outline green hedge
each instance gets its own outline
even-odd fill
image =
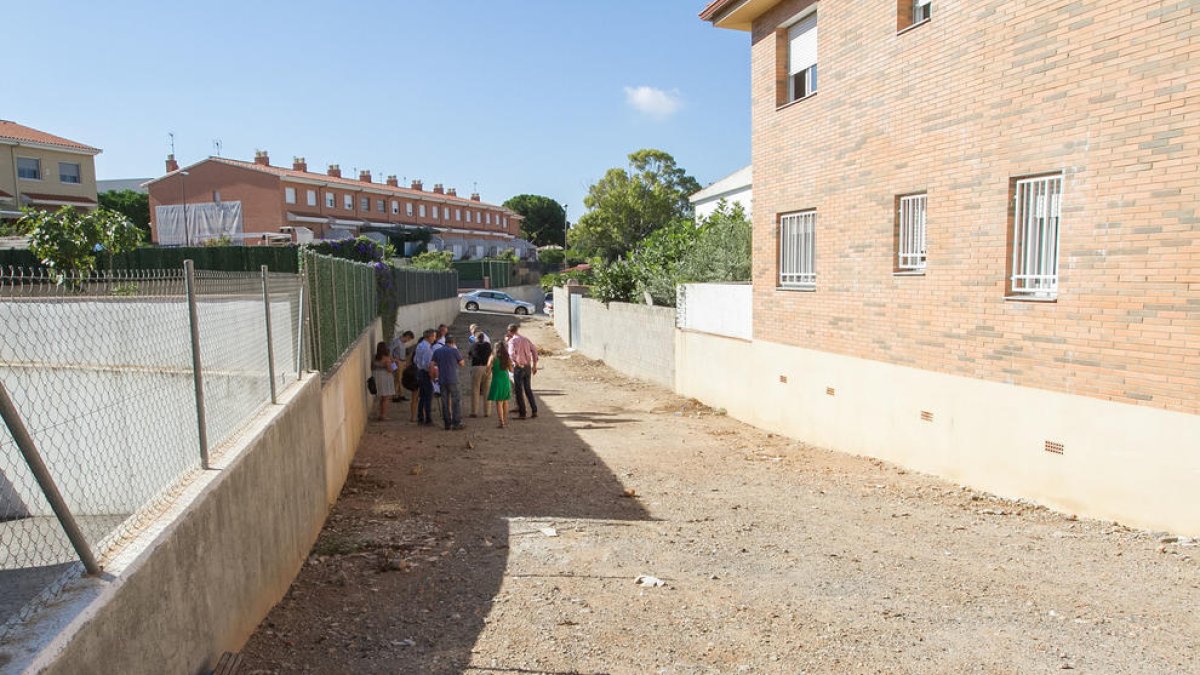
[[[212,246],[208,247],[175,247],[171,248],[149,247],[140,248],[128,253],[114,256],[112,263],[113,269],[134,269],[141,270],[181,268],[185,259],[192,259],[197,269],[221,271],[234,271],[257,272],[264,263],[272,272],[299,273],[298,251],[296,246]],[[29,251],[22,249],[0,249],[0,267],[41,267],[40,261]],[[97,266],[103,269],[108,267],[108,260],[102,255]]]
[[[485,277],[489,278],[492,287],[501,287],[508,286],[515,275],[515,269],[511,262],[502,260],[486,259],[484,260],[456,261],[452,263],[453,268],[459,273],[459,278],[464,281],[482,281]]]

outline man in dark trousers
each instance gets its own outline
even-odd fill
[[[531,413],[530,417],[534,418],[538,417],[538,407],[531,388],[531,378],[537,373],[538,361],[537,346],[526,337],[519,334],[519,324],[508,324],[507,332],[509,336],[508,345],[509,355],[513,363],[514,385],[517,407],[517,419],[526,419],[526,398],[528,399],[529,409]]]
[[[463,430],[461,411],[461,394],[459,386],[459,367],[463,365],[464,359],[461,353],[457,348],[455,337],[447,335],[444,339],[444,345],[436,348],[433,353],[432,360],[437,366],[439,383],[441,391],[441,405],[444,424],[446,430]]]

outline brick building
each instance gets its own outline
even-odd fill
[[[1155,0],[1133,3],[984,0],[715,0],[700,18],[750,35],[754,222],[753,339],[744,358],[767,359],[758,401],[786,410],[748,412],[758,422],[837,447],[891,459],[1009,495],[1029,496],[1068,510],[1200,531],[1200,358],[1200,37],[1192,4]]]
[[[356,178],[342,177],[339,165],[330,165],[326,173],[310,172],[304,158],[297,157],[290,168],[271,165],[267,152],[259,151],[251,162],[213,156],[181,169],[172,155],[166,161],[167,174],[148,182],[152,240],[162,245],[194,244],[223,233],[251,243],[306,227],[317,238],[340,238],[370,231],[385,233],[427,227],[435,232],[435,247],[453,251],[456,258],[478,258],[515,247],[520,252],[533,248],[519,238],[522,216],[504,207],[482,202],[478,194],[463,197],[439,184],[427,190],[419,179],[403,188],[394,175],[376,183],[369,171],[361,171]]]

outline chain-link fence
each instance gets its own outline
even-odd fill
[[[387,265],[382,272],[372,265],[305,251],[302,254],[302,264],[307,277],[308,291],[311,295],[313,311],[309,326],[309,338],[316,368],[326,375],[330,373],[365,329],[378,316],[377,289],[377,274],[386,274]]]
[[[81,571],[79,560],[94,557],[102,564],[135,532],[163,509],[195,473],[220,453],[278,392],[297,379],[305,361],[302,326],[307,303],[301,278],[295,274],[165,271],[125,271],[56,280],[44,271],[0,270],[0,433],[0,636]]]

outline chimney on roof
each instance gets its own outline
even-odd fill
[[[174,154],[168,154],[166,160],[165,165],[167,173],[173,172],[179,170],[179,165],[175,158]]]
[[[444,194],[444,188],[442,184],[435,184],[432,191],[436,194]]]
[[[477,193],[472,193],[470,197],[471,200],[476,202],[480,202],[481,200],[479,193],[475,192]]]
[[[327,172],[330,177],[340,178],[342,177],[340,167],[338,164],[330,164],[328,167],[328,172]]]
[[[293,170],[303,172],[307,172],[307,166],[306,161],[304,157],[296,156],[293,160]]]
[[[423,191],[423,184],[421,180],[413,180],[411,183],[411,189],[418,191]]]
[[[451,187],[447,189],[446,194],[449,196],[457,196],[456,188]]]
[[[398,187],[398,179],[396,175],[389,175],[386,179],[386,185],[393,187]]]
[[[269,159],[268,152],[264,150],[256,150],[255,154],[255,158],[254,162],[259,165],[269,166]]]
[[[362,182],[371,183],[372,181],[372,176],[370,170],[360,170],[359,180]]]

